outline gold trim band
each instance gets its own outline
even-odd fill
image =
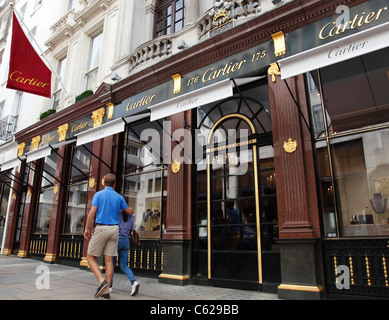
[[[22,258],[26,258],[27,256],[27,251],[19,250],[21,251],[18,251],[17,257]]]
[[[324,289],[321,285],[315,286],[294,285],[291,284],[282,284],[277,288],[280,290],[288,290],[299,291],[314,292],[319,293],[323,291]]]
[[[12,251],[11,249],[4,249],[3,254],[4,256],[8,256],[11,255]]]
[[[53,254],[49,253],[44,257],[44,261],[47,262],[55,262],[56,260],[56,254]]]
[[[189,275],[183,275],[185,276],[179,275],[165,274],[161,274],[160,273],[159,278],[162,278],[176,280],[188,280],[190,279]]]

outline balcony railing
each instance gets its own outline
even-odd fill
[[[0,120],[0,141],[4,141],[6,142],[12,140],[15,132],[16,130],[17,121],[17,117],[13,116],[8,116]]]
[[[138,66],[143,64],[151,60],[155,61],[158,60],[163,59],[167,56],[171,54],[172,36],[163,36],[165,37],[160,37],[152,40],[146,43],[139,47],[131,54],[129,59],[130,67],[130,71],[131,71]]]

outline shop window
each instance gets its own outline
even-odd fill
[[[10,187],[12,183],[7,173],[5,172],[4,172],[0,174],[0,249],[2,246],[3,235],[5,223],[7,213],[9,197],[11,189]]]
[[[36,218],[35,228],[34,233],[39,234],[47,234],[49,230],[52,209],[54,197],[54,187],[56,182],[55,178],[57,165],[58,156],[57,153],[54,153],[44,159],[43,169],[41,187],[39,193],[39,201]],[[27,192],[27,198],[29,198],[29,194]]]
[[[127,130],[127,137],[124,150],[124,157],[123,194],[129,206],[134,209],[134,222],[136,230],[138,231],[142,240],[153,239],[160,239],[165,224],[163,216],[166,206],[166,201],[167,191],[166,186],[167,168],[163,165],[164,135],[165,135],[162,122],[150,122],[149,121],[130,125]]]
[[[89,144],[84,147],[83,146],[77,147],[73,147],[73,155],[69,181],[67,206],[66,211],[64,233],[67,234],[83,234],[85,225],[85,221],[87,206],[87,196],[91,157],[91,153],[87,150],[91,150],[92,144]]]
[[[389,63],[387,59],[389,49],[385,49],[313,72],[308,75],[310,90],[311,112],[316,139],[317,163],[325,238],[352,237],[389,236],[389,104],[388,77]]]
[[[315,71],[310,73],[309,77],[311,85],[310,88],[311,104],[316,106],[321,105],[321,101],[324,101],[324,107],[321,111],[322,123],[314,122],[317,134],[321,132],[325,129],[324,124],[324,119],[328,129],[328,135],[332,136],[341,133],[347,133],[352,130],[368,129],[378,125],[389,122],[389,92],[388,88],[389,78],[388,72],[389,68],[389,62],[387,58],[389,54],[389,49],[388,48],[375,52]],[[326,118],[322,117],[324,111]],[[320,123],[323,127],[319,127]]]
[[[156,20],[155,33],[155,37],[172,34],[179,31],[183,28],[184,24],[184,19],[185,9],[184,0],[160,0],[158,4],[155,12]]]

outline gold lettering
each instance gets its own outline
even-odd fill
[[[371,13],[367,15],[365,19],[365,23],[368,24],[375,20],[375,12],[371,12]]]
[[[247,60],[243,60],[237,63],[231,62],[227,64],[222,68],[216,71],[215,68],[211,68],[207,70],[206,71],[202,76],[202,80],[204,83],[217,79],[221,76],[225,76],[231,73],[233,73],[241,69],[243,65],[243,64],[247,62]]]
[[[330,37],[330,35],[324,36],[324,32],[327,28],[328,26],[332,25],[336,25],[336,22],[332,22],[328,23],[328,24],[324,26],[319,35],[319,38],[323,40],[324,40]]]
[[[88,123],[89,122],[84,122],[86,123],[77,124],[73,126],[71,131],[74,132],[76,132],[83,129],[87,127]]]
[[[14,79],[11,77],[17,73],[22,74],[20,71],[16,71],[12,73],[11,72],[10,79],[10,80],[15,81],[17,81],[17,79]]]
[[[362,14],[356,14],[353,20],[345,22],[344,24],[337,25],[336,22],[330,22],[324,26],[321,30],[319,34],[319,38],[323,40],[333,37],[337,35],[341,35],[343,33],[348,29],[352,29],[353,30],[362,26],[379,20],[383,12],[388,10],[388,7],[384,7],[377,12],[371,12],[366,15],[366,12],[362,12]]]
[[[10,80],[16,82],[23,84],[28,84],[26,85],[34,86],[39,88],[43,88],[48,85],[49,85],[49,83],[39,82],[39,80],[34,78],[30,79],[26,78],[23,77],[23,73],[19,71],[15,71],[11,73],[9,77]]]
[[[380,9],[377,14],[376,20],[378,21],[383,11],[387,11],[388,9],[388,7],[383,7],[385,8]]]
[[[52,136],[45,138],[42,143],[42,144],[46,144],[52,142],[55,138],[57,136]]]
[[[155,99],[156,95],[152,95],[152,96],[147,97],[142,97],[142,99],[136,102],[135,100],[131,100],[128,104],[126,110],[129,111],[134,110],[142,106],[146,105],[151,104],[154,99]]]

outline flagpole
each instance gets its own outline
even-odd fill
[[[44,58],[52,72],[53,72],[62,86],[62,90],[63,88],[67,97],[70,95],[66,88],[65,87],[64,83],[63,83],[61,78],[52,66],[51,64],[44,53],[39,44],[35,39],[21,17],[20,16],[15,7],[15,3],[11,1],[10,5],[13,11],[16,15],[20,23],[24,26],[28,33],[30,37],[34,42],[40,51],[42,57]]]

